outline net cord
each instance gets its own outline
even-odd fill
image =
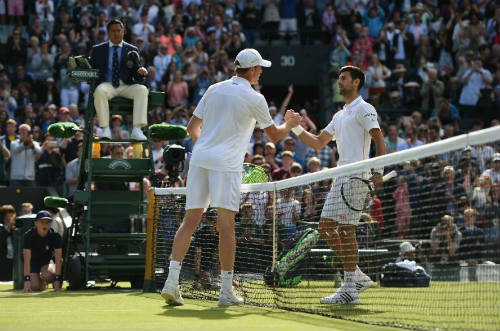
[[[456,150],[469,146],[473,146],[499,140],[500,134],[500,125],[450,138],[437,142],[424,145],[410,149],[373,158],[326,170],[308,174],[275,182],[271,182],[254,184],[241,184],[241,193],[251,192],[272,191],[277,191],[296,186],[304,185],[344,175],[348,175],[361,172],[369,171],[373,168],[377,168],[401,163],[401,162],[414,160],[416,158],[423,158]],[[180,195],[186,194],[186,187],[181,188],[155,188],[155,195],[181,194]]]

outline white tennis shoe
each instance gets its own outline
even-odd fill
[[[221,307],[235,305],[240,305],[244,303],[244,299],[236,295],[232,289],[231,291],[222,289],[220,293],[218,304]]]
[[[370,278],[369,276],[365,274],[357,267],[355,273],[355,286],[356,290],[360,293],[371,287],[374,283]]]
[[[347,286],[345,284],[338,289],[335,293],[329,296],[321,298],[320,301],[321,304],[360,304],[359,295],[358,291],[356,289],[352,284]]]
[[[165,284],[161,292],[161,295],[165,300],[167,304],[173,306],[177,306],[184,305],[184,301],[182,297],[180,291],[179,286],[178,284],[174,284],[170,282],[165,282]]]
[[[147,138],[142,131],[138,126],[134,126],[132,130],[131,136],[131,139],[136,140],[147,140]]]

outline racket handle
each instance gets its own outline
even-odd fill
[[[384,182],[389,181],[391,179],[397,176],[397,172],[394,170],[393,170],[382,177],[383,181]]]

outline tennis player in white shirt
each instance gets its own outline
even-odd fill
[[[345,102],[344,108],[335,114],[332,120],[322,132],[318,135],[311,134],[299,126],[291,130],[309,146],[317,150],[324,148],[331,140],[336,140],[339,156],[338,166],[368,159],[371,139],[376,142],[376,156],[385,155],[385,146],[383,134],[380,129],[375,108],[360,97],[358,91],[362,88],[365,79],[363,71],[359,67],[345,66],[340,69],[340,75],[338,81],[339,92],[343,95]],[[341,197],[340,190],[341,184],[349,177],[340,177],[335,179],[323,207],[319,227],[320,234],[342,262],[344,270],[344,285],[331,295],[320,299],[321,304],[359,304],[359,293],[373,285],[371,279],[358,268],[359,255],[356,237],[356,230],[362,211],[353,211],[347,207]],[[383,169],[376,169],[370,179],[379,187],[382,182]]]
[[[252,133],[257,121],[270,141],[275,142],[287,136],[291,128],[300,124],[301,116],[291,110],[287,111],[284,124],[277,126],[273,122],[264,96],[253,89],[252,85],[257,84],[263,67],[271,67],[271,62],[263,59],[256,49],[244,49],[235,58],[236,75],[230,79],[210,86],[197,106],[187,127],[189,135],[196,143],[194,147],[187,179],[186,212],[184,219],[175,236],[173,245],[168,277],[161,294],[169,305],[182,305],[183,301],[179,288],[179,276],[182,262],[189,248],[192,235],[198,226],[205,210],[209,205],[218,209],[217,228],[219,232],[219,252],[222,284],[218,304],[224,306],[242,304],[243,300],[234,293],[232,283],[235,249],[234,219],[239,207],[243,160]]]

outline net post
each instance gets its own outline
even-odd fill
[[[147,228],[145,266],[145,270],[143,288],[144,292],[156,292],[156,287],[154,283],[154,275],[156,256],[156,248],[155,244],[156,240],[157,221],[154,216],[155,214],[155,207],[156,203],[155,198],[155,188],[150,188],[147,193],[147,205],[146,212],[147,224]]]
[[[277,254],[277,233],[276,212],[277,204],[276,206],[277,196],[277,188],[275,184],[273,186],[273,237],[273,241],[272,246],[273,244],[272,251],[273,249],[272,260],[272,265],[271,272],[273,272],[274,274],[276,264]]]

